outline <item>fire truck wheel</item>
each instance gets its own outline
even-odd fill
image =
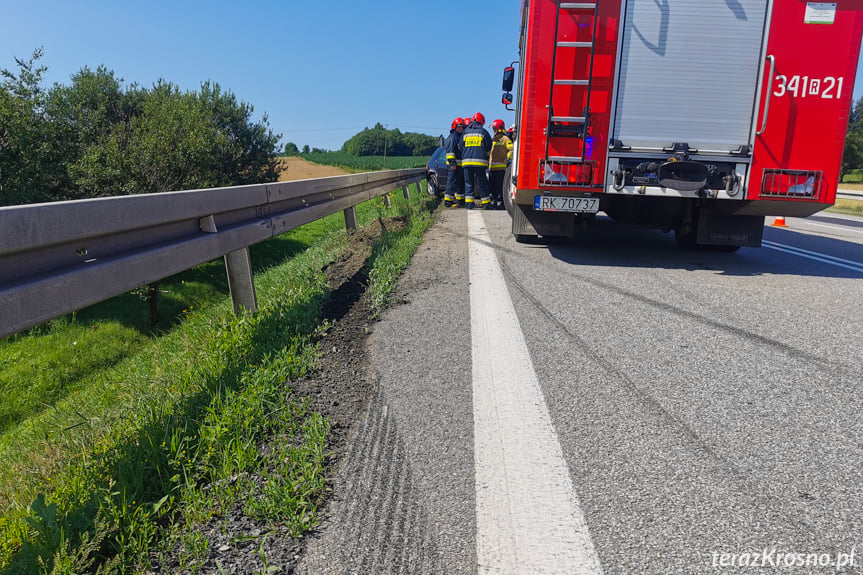
[[[511,177],[511,164],[507,166],[505,171],[504,178],[503,199],[503,203],[507,211],[512,218],[513,215],[513,203],[512,199],[510,195]]]
[[[693,225],[683,227],[678,227],[675,231],[675,239],[677,246],[683,249],[696,249],[697,228]]]
[[[517,234],[513,237],[515,237],[516,242],[526,244],[534,244],[538,243],[539,239],[538,235],[524,234]]]

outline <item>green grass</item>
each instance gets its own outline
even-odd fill
[[[348,245],[340,214],[301,228],[255,249],[256,285],[260,308],[256,313],[234,318],[225,290],[223,265],[216,261],[161,283],[173,296],[162,327],[149,328],[139,312],[144,303],[126,296],[0,342],[0,362],[3,399],[25,396],[8,414],[0,445],[0,573],[75,573],[113,565],[119,572],[137,572],[145,568],[150,554],[174,549],[192,571],[206,552],[206,543],[194,534],[193,526],[220,517],[224,510],[238,502],[250,517],[287,525],[297,536],[317,523],[317,506],[324,493],[323,464],[329,425],[284,383],[315,368],[317,338],[327,326],[319,326],[318,313],[328,294],[323,270]],[[405,214],[408,224],[403,230],[382,236],[367,264],[378,311],[430,222],[428,196],[416,195],[408,203],[395,193],[389,211],[377,199],[357,209],[361,226],[389,214]],[[27,393],[28,376],[41,384],[43,392]]]
[[[856,170],[851,170],[844,174],[840,186],[841,186],[847,183],[854,183],[858,184],[863,183],[863,170],[860,169]]]
[[[857,200],[837,198],[834,205],[826,210],[826,211],[846,214],[851,215],[863,216],[863,200]]]
[[[429,159],[429,156],[386,156],[356,156],[343,152],[334,152],[301,154],[299,157],[314,163],[341,167],[353,172],[379,171],[385,169],[395,170],[425,167]]]

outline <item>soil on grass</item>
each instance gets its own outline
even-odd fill
[[[331,325],[319,342],[320,356],[316,371],[302,379],[285,383],[300,397],[308,398],[313,409],[329,421],[331,428],[326,449],[327,493],[333,489],[336,467],[347,449],[349,432],[366,408],[374,392],[374,379],[366,348],[366,339],[375,320],[366,296],[368,273],[366,266],[375,241],[384,229],[390,232],[401,229],[405,222],[399,218],[385,218],[376,224],[351,233],[349,247],[338,260],[329,265],[325,271],[332,294],[321,312],[321,318]],[[286,526],[267,524],[244,515],[241,504],[207,523],[191,529],[207,540],[206,558],[194,564],[194,573],[230,573],[240,575],[268,572],[266,568],[279,568],[278,573],[293,573],[304,550],[304,540],[293,538]],[[180,545],[158,556],[154,553],[151,557],[153,574],[184,574],[193,572],[182,559]],[[318,511],[319,517],[327,504],[325,499]]]

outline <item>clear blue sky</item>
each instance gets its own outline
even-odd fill
[[[348,137],[379,122],[404,131],[447,135],[453,117],[481,111],[489,121],[499,117],[510,123],[514,116],[500,104],[502,68],[517,59],[520,0],[492,0],[417,2],[402,0],[296,0],[231,2],[215,0],[125,2],[114,0],[58,1],[0,0],[0,68],[15,69],[15,57],[26,59],[40,46],[45,47],[42,63],[48,67],[47,84],[70,84],[70,76],[84,67],[106,66],[128,85],[135,82],[148,88],[161,77],[187,90],[197,90],[203,81],[212,80],[254,107],[256,119],[266,112],[272,131],[283,134],[282,142],[337,150]],[[455,25],[463,32],[459,39],[449,35]]]
[[[161,77],[187,90],[197,90],[202,82],[210,79],[254,106],[256,119],[266,112],[272,131],[283,134],[282,142],[337,150],[352,135],[379,122],[399,130],[446,135],[453,117],[481,111],[489,121],[499,117],[509,124],[514,116],[500,105],[501,69],[517,58],[520,0],[490,0],[418,2],[403,0],[296,0],[231,2],[215,0],[125,2],[114,0],[58,1],[0,0],[0,68],[14,69],[14,57],[26,59],[41,45],[45,51],[42,63],[48,67],[47,84],[69,84],[70,76],[82,68],[103,65],[130,84],[135,82],[148,88]],[[863,76],[854,89],[855,101],[863,92]],[[450,34],[456,26],[461,34]]]

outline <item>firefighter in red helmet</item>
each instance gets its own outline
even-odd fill
[[[504,209],[503,199],[504,187],[504,174],[507,167],[511,161],[513,152],[513,142],[506,134],[504,121],[500,119],[495,119],[492,124],[494,135],[492,139],[492,147],[489,165],[489,181],[490,193],[493,209]]]
[[[444,197],[444,207],[454,207],[464,204],[464,183],[461,151],[459,147],[461,137],[466,121],[462,118],[455,118],[452,123],[452,128],[445,145],[446,158],[449,169],[446,185],[446,189]]]
[[[492,147],[492,140],[490,135],[484,127],[485,119],[481,113],[476,113],[462,134],[461,140],[462,163],[465,179],[465,207],[471,209],[475,206],[485,209],[491,203],[486,172],[489,164],[489,157]],[[478,190],[479,197],[479,203],[476,202],[475,196]]]

